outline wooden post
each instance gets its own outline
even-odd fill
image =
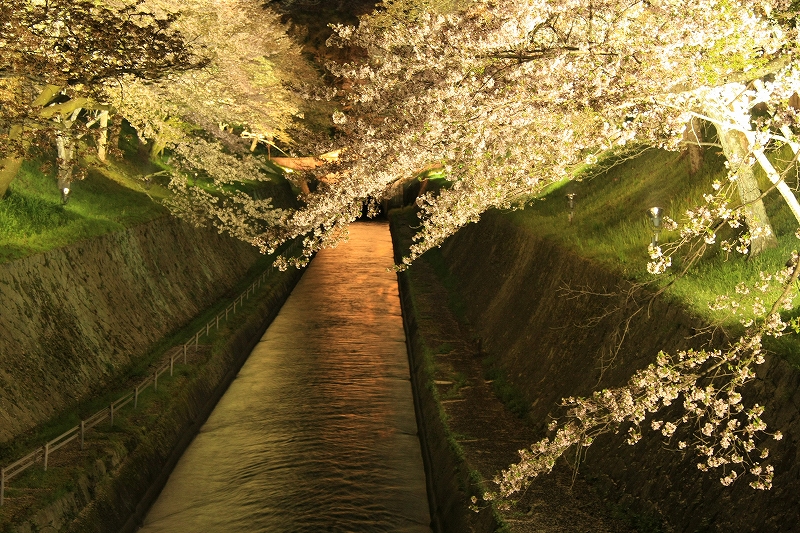
[[[198,348],[199,339],[200,331],[198,331],[195,336],[195,352],[197,352]]]
[[[157,391],[158,369],[154,373],[154,391]]]
[[[113,428],[114,422],[114,405],[113,401],[110,405],[110,424]]]
[[[84,448],[85,422],[85,421],[81,419],[80,426],[80,449],[83,450]],[[138,386],[137,388],[137,393],[138,391]]]
[[[184,365],[186,364],[187,350],[187,344],[186,344],[183,345],[183,361]]]
[[[236,308],[237,302],[235,299],[233,306],[233,311],[234,315],[236,312]]]
[[[0,469],[0,506],[2,506],[4,502],[4,498],[5,478],[5,467],[1,468]]]
[[[138,399],[139,391],[139,387],[138,384],[135,388],[134,395],[134,408],[135,410],[138,406]]]
[[[210,335],[209,334],[210,328],[210,323],[211,322],[207,323],[206,328],[206,336]]]
[[[170,376],[173,376],[174,358],[174,354],[172,354],[170,360]]]
[[[227,322],[228,318],[229,308],[226,308],[225,315],[225,319]]]
[[[216,317],[216,327],[215,325],[217,332],[219,328],[219,322],[220,316],[219,313]]]
[[[44,447],[44,471],[47,471],[48,466],[49,452],[49,448],[50,444],[46,443]]]

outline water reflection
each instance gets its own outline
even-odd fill
[[[324,250],[315,258],[285,305],[175,469],[165,489],[148,514],[142,533],[209,531],[285,532],[355,531],[430,532],[426,488],[412,400],[407,357],[395,275],[385,270],[392,265],[392,250],[387,224],[361,223],[351,225],[351,241],[334,250]]]

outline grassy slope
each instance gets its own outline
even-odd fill
[[[167,214],[166,209],[149,198],[141,180],[137,180],[120,165],[112,164],[90,168],[85,179],[73,183],[73,192],[67,205],[63,207],[53,171],[43,170],[41,160],[25,161],[17,178],[12,182],[9,193],[0,203],[0,262],[12,260],[84,239],[123,229]],[[163,197],[166,191],[160,190],[148,191],[154,198]]]
[[[631,279],[665,284],[671,277],[656,280],[646,272],[647,248],[653,234],[646,212],[649,207],[659,206],[665,209],[666,214],[680,222],[687,208],[702,203],[702,193],[711,192],[711,182],[715,179],[726,180],[726,173],[722,158],[710,150],[706,152],[702,168],[694,176],[689,175],[687,158],[678,153],[650,150],[634,159],[622,162],[605,173],[584,181],[558,183],[524,209],[510,214],[515,223],[531,229],[534,233],[561,241],[584,256],[604,263]],[[685,277],[677,279],[666,294],[686,303],[693,312],[712,321],[721,321],[733,334],[741,328],[736,318],[722,317],[709,310],[708,305],[719,294],[733,294],[737,282],[756,282],[760,271],[774,272],[783,266],[791,251],[799,247],[794,232],[798,225],[778,194],[774,190],[766,196],[765,203],[779,242],[779,247],[750,259],[737,254],[727,256],[715,246]],[[791,335],[770,343],[769,347],[784,354],[789,360],[800,366],[800,344]],[[567,193],[576,193],[574,222],[568,223]],[[678,237],[667,232],[661,234],[661,243]],[[786,159],[787,153],[779,152],[772,155],[774,159]],[[760,175],[762,190],[767,190],[769,183]],[[679,267],[681,258],[675,257],[672,263]],[[796,178],[788,178],[790,185],[796,186]],[[768,293],[765,301],[771,303]]]
[[[90,154],[91,150],[87,148],[80,164],[86,171],[86,179],[73,181],[69,202],[63,206],[56,182],[54,153],[43,153],[24,163],[17,178],[12,182],[6,197],[0,200],[0,263],[10,261],[82,240],[148,222],[169,213],[162,203],[170,194],[167,185],[169,178],[164,175],[153,178],[146,187],[144,175],[169,168],[165,165],[154,164],[139,154],[135,132],[129,127],[123,127],[119,142],[122,158],[117,160],[111,158],[103,164]],[[274,174],[271,180],[240,184],[234,188],[250,192],[255,191],[259,198],[271,197],[277,207],[295,206],[296,201],[286,180]],[[212,193],[214,188],[207,180],[197,179],[192,182]]]

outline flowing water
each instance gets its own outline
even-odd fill
[[[208,420],[177,465],[160,496],[147,515],[140,532],[289,532],[354,531],[430,532],[430,517],[422,459],[416,426],[405,341],[395,274],[386,271],[392,264],[392,248],[387,224],[379,223],[353,223],[350,242],[318,254]]]

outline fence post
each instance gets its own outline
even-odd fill
[[[44,449],[44,471],[47,471],[48,466],[49,452],[49,446],[50,446],[49,442],[45,444]]]
[[[80,449],[83,450],[84,448],[84,443],[85,425],[85,421],[81,419],[80,426]],[[138,392],[138,388],[137,386],[137,390]]]
[[[236,313],[236,309],[237,301],[236,299],[233,304],[233,312],[234,314]]]
[[[154,391],[157,391],[158,369],[154,373]]]
[[[139,391],[139,387],[138,384],[135,388],[134,395],[134,408],[135,410],[138,406],[138,399]]]
[[[186,364],[187,350],[187,344],[186,344],[183,345],[183,362],[184,366]]]
[[[0,468],[0,506],[2,506],[4,501],[5,476],[5,467],[1,467],[3,468]]]
[[[210,335],[209,334],[210,328],[210,323],[211,322],[207,323],[206,328],[206,336]]]
[[[173,376],[174,356],[174,354],[172,354],[170,360],[170,376]]]
[[[226,308],[225,314],[225,318],[226,322],[228,320],[229,308]]]
[[[110,405],[110,424],[113,428],[114,422],[114,405],[113,401]]]
[[[197,352],[199,340],[200,331],[198,331],[195,336],[195,352]]]

